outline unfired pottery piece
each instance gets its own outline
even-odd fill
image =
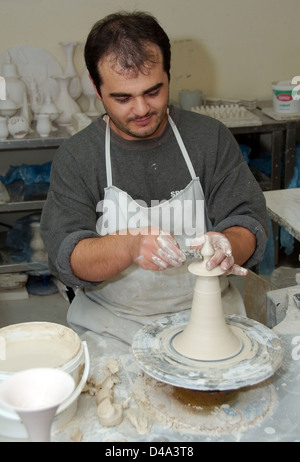
[[[221,290],[219,280],[219,276],[225,273],[219,266],[210,271],[206,269],[206,264],[210,257],[214,254],[214,250],[207,239],[202,249],[201,253],[203,257],[202,261],[193,262],[188,268],[190,272],[196,275],[196,280],[190,319],[188,324],[182,333],[178,334],[174,339],[173,344],[174,348],[181,354],[190,358],[202,360],[217,360],[226,359],[234,356],[240,352],[242,348],[242,342],[234,333],[225,320],[221,296]]]
[[[207,240],[201,251],[203,258],[203,262],[193,262],[188,269],[197,276],[191,313],[185,312],[168,315],[143,328],[135,335],[132,346],[133,353],[140,367],[151,376],[161,381],[178,387],[199,390],[232,390],[259,383],[273,375],[282,362],[282,351],[280,339],[269,329],[263,325],[245,317],[235,315],[225,316],[223,311],[219,278],[224,273],[221,268],[217,267],[210,271],[206,270],[206,263],[214,251]]]

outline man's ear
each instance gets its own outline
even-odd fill
[[[90,74],[89,73],[89,77],[93,86],[94,90],[96,94],[97,100],[98,98],[101,102],[102,100],[101,95],[99,93]]]

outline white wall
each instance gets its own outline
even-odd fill
[[[179,89],[202,89],[208,96],[229,97],[242,97],[262,99],[271,98],[270,83],[275,80],[289,79],[296,75],[300,75],[300,0],[294,0],[111,0],[0,0],[0,55],[11,47],[23,45],[33,45],[45,49],[53,55],[62,67],[66,64],[63,49],[59,45],[59,41],[84,41],[92,25],[103,16],[120,9],[139,9],[151,12],[157,17],[171,39],[173,52],[171,98],[177,100]],[[80,76],[84,66],[81,47],[77,47],[74,59],[77,70]]]

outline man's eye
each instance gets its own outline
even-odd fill
[[[155,97],[159,94],[159,90],[155,90],[155,91],[148,93],[147,95],[151,97]]]
[[[116,102],[123,104],[124,103],[128,102],[130,98],[128,97],[123,97],[119,98],[116,98]]]

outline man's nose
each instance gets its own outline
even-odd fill
[[[149,106],[144,96],[139,96],[135,98],[134,105],[134,110],[137,116],[142,116],[146,115],[149,111]]]

